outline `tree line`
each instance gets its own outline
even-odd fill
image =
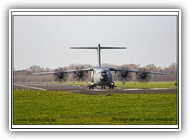
[[[51,69],[47,67],[45,68],[37,65],[33,65],[26,69],[22,70],[14,70],[13,72],[13,76],[14,82],[51,82],[55,81],[56,78],[54,74],[44,75],[34,75],[31,73],[44,72],[51,72],[56,70],[56,71],[75,70],[79,70],[81,69],[95,67],[89,64],[70,64],[72,65],[57,68],[55,69]],[[171,74],[167,75],[151,75],[151,77],[150,81],[173,81],[173,82],[177,81],[177,70],[178,68],[176,63],[173,63],[168,66],[163,67],[157,66],[153,65],[155,64],[150,64],[143,67],[139,66],[141,65],[131,64],[118,65],[108,64],[102,64],[103,67],[120,68],[136,70],[142,70],[158,72],[168,72]],[[70,74],[66,75],[65,79],[69,81],[90,81],[90,79],[91,75],[89,71],[88,73],[84,73],[84,77],[80,79],[74,74]],[[116,81],[122,81],[123,79],[120,72],[114,73],[116,72],[112,72],[113,80]],[[136,73],[130,73],[126,81],[137,81],[136,77]]]

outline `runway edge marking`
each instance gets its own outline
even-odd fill
[[[15,84],[15,85],[28,88],[41,90],[46,91],[47,91],[47,89],[35,87],[23,85],[21,84]]]

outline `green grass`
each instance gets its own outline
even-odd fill
[[[64,84],[71,85],[84,86],[88,86],[88,83],[90,82],[82,82],[84,81],[78,82],[67,81],[65,82],[52,82],[48,84]]]
[[[141,82],[127,82],[124,84],[121,82],[116,82],[116,84],[118,87],[127,88],[176,88],[175,83],[176,82],[143,82],[145,83]]]
[[[97,95],[89,95],[76,93],[72,93],[56,91],[38,91],[32,90],[30,91],[14,90],[13,97],[14,100],[13,105],[13,124],[77,124],[156,124],[177,124],[177,115],[176,104],[177,99],[176,94],[114,94],[110,96],[106,96],[105,94]],[[37,94],[40,93],[40,95]]]
[[[126,88],[176,88],[175,83],[176,82],[143,82],[145,83],[141,82],[127,82],[124,84],[121,82],[115,82],[115,84],[117,87]],[[89,84],[86,82],[72,82],[66,81],[68,82],[61,82],[63,83],[55,82],[50,84],[61,84],[76,85],[82,86],[86,86]]]

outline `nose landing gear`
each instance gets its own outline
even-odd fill
[[[101,86],[101,89],[105,89],[105,86]]]

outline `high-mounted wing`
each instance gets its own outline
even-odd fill
[[[68,73],[74,73],[75,74],[80,71],[84,72],[93,71],[93,69],[91,68],[86,68],[88,69],[74,70],[64,70],[66,71],[62,70],[57,70],[49,72],[45,72],[31,73],[34,75],[43,75],[54,74],[58,72],[59,71],[61,71],[65,73],[65,74]]]
[[[141,73],[153,74],[166,75],[170,74],[171,73],[161,72],[151,72],[143,70],[134,70],[119,68],[108,68],[110,71],[119,72],[117,71],[122,72],[128,72]]]
[[[142,70],[134,70],[119,68],[109,68],[110,71],[114,71],[116,73],[117,72],[121,72],[121,75],[123,79],[126,79],[129,75],[129,73],[136,73],[137,77],[137,79],[142,80],[149,80],[150,77],[147,76],[150,74],[154,74],[163,75],[167,75],[171,73],[159,72],[153,72]]]
[[[43,72],[31,73],[34,75],[42,75],[55,74],[56,72],[57,71],[53,71],[49,72]]]
[[[33,73],[33,75],[45,75],[54,74],[56,79],[59,80],[65,79],[66,74],[71,73],[76,74],[77,77],[81,78],[85,75],[83,74],[86,73],[89,71],[93,71],[93,69],[91,68],[85,68],[87,69],[72,70],[57,70],[50,72],[43,72]]]
[[[122,72],[140,72],[137,70],[133,70],[120,68],[108,68],[110,71],[119,72],[117,71]]]

